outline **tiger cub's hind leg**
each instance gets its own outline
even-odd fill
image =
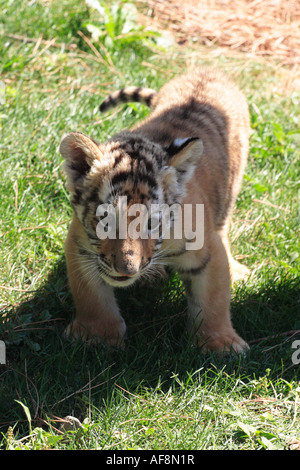
[[[246,266],[240,263],[234,259],[231,252],[230,245],[228,237],[228,224],[227,224],[218,232],[223,244],[226,251],[227,256],[229,265],[230,275],[232,283],[239,281],[245,280],[249,277],[251,273],[250,269]]]

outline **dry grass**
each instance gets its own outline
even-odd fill
[[[149,0],[146,2],[148,7],[147,16],[152,18],[157,24],[163,25],[176,34],[178,42],[184,43],[192,39],[196,39],[207,45],[215,44],[219,47],[228,48],[258,55],[275,57],[280,59],[284,65],[291,65],[300,64],[300,2],[296,0],[230,0],[185,0],[184,2],[176,0]]]
[[[183,0],[138,0],[143,12],[140,16],[140,21],[152,29],[163,30],[171,34],[178,45],[189,46],[191,61],[194,55],[213,58],[222,57],[237,59],[242,59],[243,67],[254,61],[269,65],[274,71],[274,82],[269,93],[277,93],[287,96],[294,92],[300,91],[300,0]],[[237,66],[235,70],[239,75],[240,70]]]

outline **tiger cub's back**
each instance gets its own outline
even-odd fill
[[[190,186],[193,193],[200,186],[209,199],[214,209],[216,225],[221,227],[229,214],[239,191],[243,172],[247,161],[250,129],[248,107],[246,99],[238,87],[219,71],[211,68],[201,68],[193,71],[183,76],[177,77],[164,85],[158,93],[152,96],[151,103],[152,111],[148,118],[133,128],[150,139],[159,142],[163,147],[167,147],[177,139],[200,137],[203,142],[203,151]]]

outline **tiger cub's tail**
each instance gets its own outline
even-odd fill
[[[150,107],[152,100],[156,94],[155,90],[148,88],[144,88],[131,86],[114,92],[107,97],[101,104],[99,108],[101,112],[106,111],[112,107],[116,106],[118,103],[135,102],[140,102]]]

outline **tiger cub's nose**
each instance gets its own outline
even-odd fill
[[[133,276],[139,272],[141,264],[141,260],[136,256],[133,250],[129,250],[127,251],[122,253],[122,256],[117,256],[115,262],[115,268],[118,273],[123,276]]]

